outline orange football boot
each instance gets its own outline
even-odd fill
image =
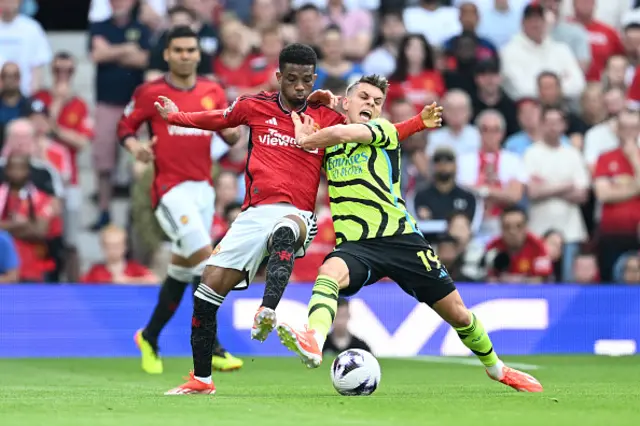
[[[309,368],[315,368],[319,367],[322,361],[322,352],[315,337],[315,330],[310,330],[305,326],[305,331],[297,331],[290,326],[284,323],[277,326],[277,332],[283,345],[293,352],[297,354],[305,365]]]
[[[188,378],[184,378],[187,382],[181,385],[166,392],[164,395],[185,395],[192,394],[211,395],[215,394],[216,390],[215,386],[213,382],[209,384],[200,381],[195,378],[194,373],[195,372],[191,371]]]
[[[528,374],[506,366],[503,366],[503,375],[502,379],[498,380],[490,375],[487,370],[487,375],[493,380],[500,382],[520,392],[542,392],[543,388],[539,381],[532,376]]]

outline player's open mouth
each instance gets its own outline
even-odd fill
[[[367,121],[371,120],[372,114],[372,112],[368,110],[364,110],[360,112],[359,117],[364,120]]]

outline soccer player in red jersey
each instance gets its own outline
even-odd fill
[[[172,241],[172,257],[167,277],[160,291],[158,303],[147,326],[136,334],[135,339],[142,353],[142,368],[149,373],[161,373],[163,369],[161,360],[158,355],[158,338],[161,331],[173,315],[181,300],[185,290],[192,280],[197,286],[212,249],[209,230],[213,220],[215,195],[212,185],[210,148],[212,132],[207,130],[193,129],[168,124],[155,112],[154,101],[161,95],[171,96],[184,111],[198,111],[227,107],[225,94],[220,85],[208,79],[197,77],[196,71],[200,58],[197,35],[188,27],[176,27],[168,33],[164,57],[169,65],[169,73],[164,77],[145,83],[137,88],[119,123],[118,135],[124,145],[139,161],[153,162],[155,173],[151,194],[156,216],[162,228]],[[215,356],[211,355],[213,341],[208,362],[211,369],[213,361],[215,369],[226,370],[241,368],[242,361],[233,357],[216,344]],[[151,145],[137,141],[136,133],[143,123],[149,124],[154,137]],[[221,131],[222,136],[230,143],[237,141],[239,132],[235,129]]]
[[[169,124],[211,130],[247,125],[251,130],[249,153],[245,170],[246,192],[243,209],[229,231],[211,255],[201,283],[195,293],[191,340],[193,353],[194,370],[189,381],[166,394],[211,394],[216,391],[211,379],[211,366],[208,361],[215,336],[217,311],[228,292],[239,285],[246,286],[252,281],[263,259],[268,256],[266,286],[262,306],[255,317],[252,338],[263,341],[275,325],[275,309],[290,278],[295,257],[301,257],[317,232],[316,218],[313,214],[325,149],[305,151],[296,143],[291,110],[311,116],[322,128],[345,123],[345,117],[324,105],[306,101],[315,81],[316,55],[311,47],[296,43],[283,48],[279,58],[279,70],[276,74],[280,87],[280,92],[239,97],[228,109],[195,113],[181,112],[168,97],[160,97],[155,106]],[[419,115],[398,128],[400,139],[425,128]]]

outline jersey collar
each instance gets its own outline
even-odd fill
[[[286,108],[281,100],[281,92],[278,92],[277,103],[280,109],[286,114],[290,114],[292,112]],[[300,109],[296,110],[296,112],[300,113],[305,111],[307,107],[307,102],[306,99],[304,104]]]

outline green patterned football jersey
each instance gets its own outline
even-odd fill
[[[337,244],[347,241],[354,241],[414,233],[419,233],[415,219],[409,214],[400,193],[401,155],[397,131],[394,125],[385,119],[375,119],[361,125],[368,127],[371,134],[371,143],[348,143],[327,148],[324,160],[324,166],[328,181],[330,204],[336,235]]]

